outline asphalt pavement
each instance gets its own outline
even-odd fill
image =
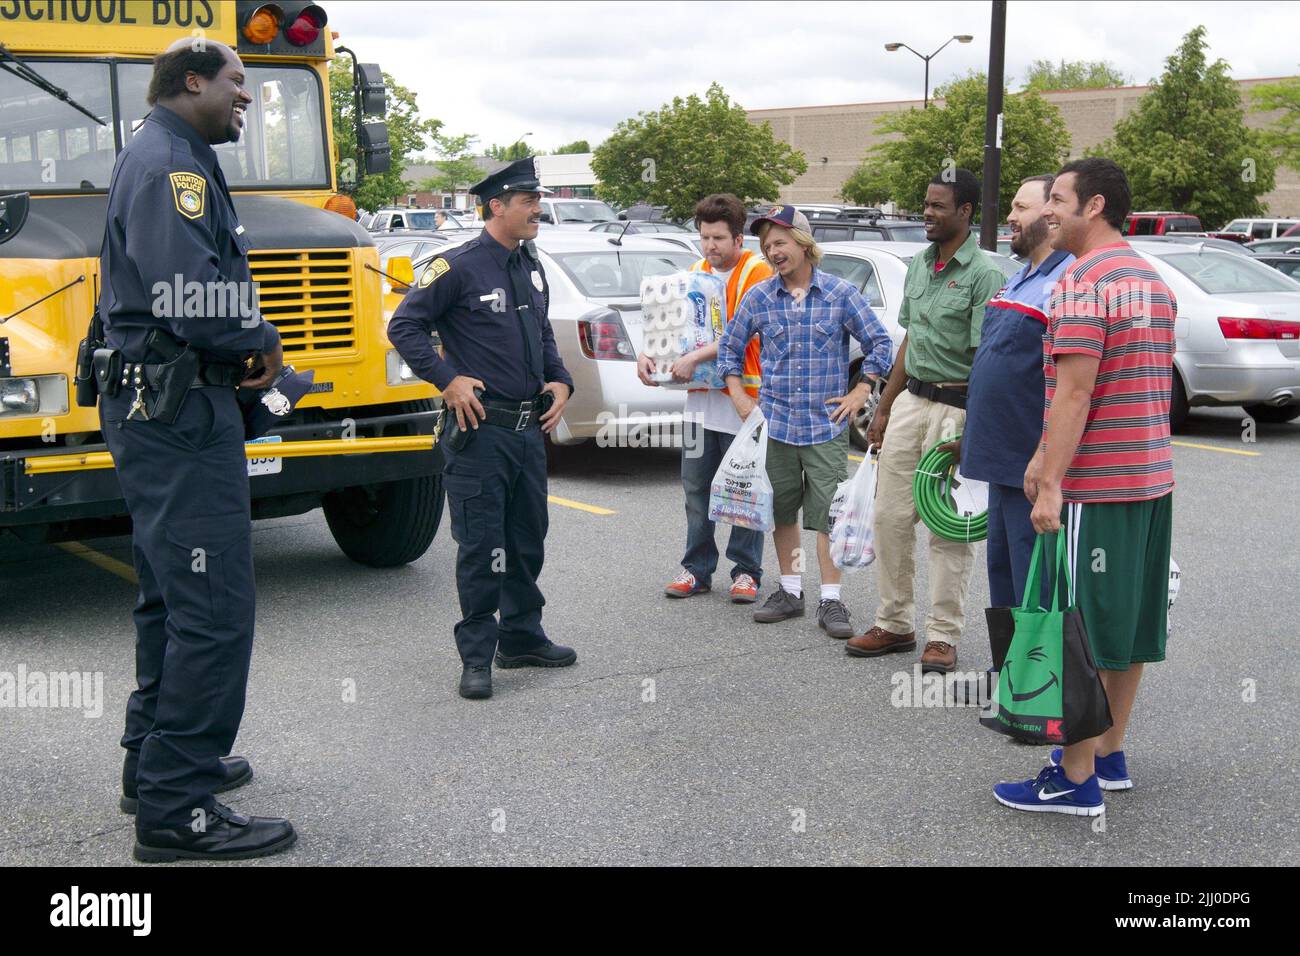
[[[334,545],[320,512],[255,525],[259,620],[246,711],[236,750],[254,762],[255,780],[223,798],[241,812],[290,817],[301,835],[296,848],[250,865],[489,864],[852,864],[1132,865],[1297,864],[1300,811],[1288,795],[1297,781],[1297,622],[1300,618],[1300,423],[1258,427],[1255,442],[1243,442],[1240,410],[1198,412],[1175,448],[1174,556],[1183,571],[1166,663],[1148,666],[1126,748],[1135,789],[1107,795],[1104,827],[1085,818],[1012,812],[993,801],[992,783],[1035,776],[1047,749],[1019,745],[978,726],[974,707],[895,707],[915,656],[854,659],[816,628],[815,615],[775,625],[753,624],[749,608],[727,603],[725,558],[714,593],[676,602],[661,595],[681,556],[685,528],[676,449],[567,449],[553,471],[547,559],[545,626],[553,640],[576,647],[580,662],[570,669],[497,671],[491,701],[467,702],[456,695],[454,545],[445,526],[424,558],[407,567],[379,572],[351,564]],[[133,824],[117,809],[123,708],[133,685],[132,585],[122,575],[131,557],[127,538],[86,541],[87,548],[25,545],[0,537],[0,670],[101,672],[102,715],[66,708],[0,708],[0,864],[9,866],[129,864]],[[983,545],[979,546],[958,666],[965,672],[989,666]],[[875,569],[845,576],[844,595],[859,633],[874,623]],[[925,552],[918,546],[918,626],[926,611]],[[764,597],[778,574],[769,538]],[[804,588],[816,595],[816,566],[804,574]]]

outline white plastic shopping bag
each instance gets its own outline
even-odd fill
[[[725,455],[712,481],[709,505],[709,520],[765,532],[774,530],[773,492],[766,470],[767,438],[767,422],[761,410],[756,407],[746,419]]]
[[[852,477],[838,485],[832,503],[830,522],[830,553],[834,564],[841,569],[855,569],[868,566],[875,560],[873,525],[874,517],[874,502],[877,480],[877,457],[869,451],[863,463]]]

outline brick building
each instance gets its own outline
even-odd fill
[[[781,191],[780,199],[789,202],[837,202],[839,188],[863,160],[868,149],[884,138],[875,133],[876,120],[887,113],[923,106],[921,100],[750,110],[747,118],[754,123],[770,122],[775,136],[804,152],[808,165],[807,172]],[[1058,107],[1071,138],[1071,159],[1110,137],[1117,121],[1130,114],[1149,86],[1047,92],[1043,96]],[[1262,198],[1272,216],[1300,216],[1300,172],[1284,167],[1278,167],[1275,189]],[[1246,112],[1246,124],[1253,128],[1263,127],[1276,118],[1280,112],[1262,113]],[[1244,102],[1249,88],[1280,78],[1238,80]],[[1224,223],[1205,223],[1206,228],[1220,228]]]

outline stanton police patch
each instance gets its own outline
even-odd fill
[[[192,220],[200,219],[204,212],[206,188],[206,180],[200,175],[188,172],[176,172],[169,175],[173,191],[173,196],[176,209],[182,216]]]
[[[445,258],[439,257],[432,262],[421,278],[419,283],[420,287],[428,286],[440,276],[450,271],[450,266]]]

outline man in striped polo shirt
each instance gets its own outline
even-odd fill
[[[1065,521],[1069,543],[1073,601],[1081,610],[1115,723],[1105,734],[1054,751],[1036,780],[994,786],[995,798],[1011,808],[1092,816],[1104,811],[1101,791],[1131,788],[1122,746],[1144,664],[1164,660],[1172,520],[1173,480],[1169,420],[1177,303],[1152,267],[1121,238],[1120,228],[1132,205],[1129,185],[1123,170],[1110,159],[1090,158],[1070,162],[1056,175],[1044,213],[1054,246],[1078,257],[1052,295],[1044,347],[1046,411],[1042,441],[1024,476],[1025,493],[1034,504],[1030,518],[1039,534],[1056,533]]]

